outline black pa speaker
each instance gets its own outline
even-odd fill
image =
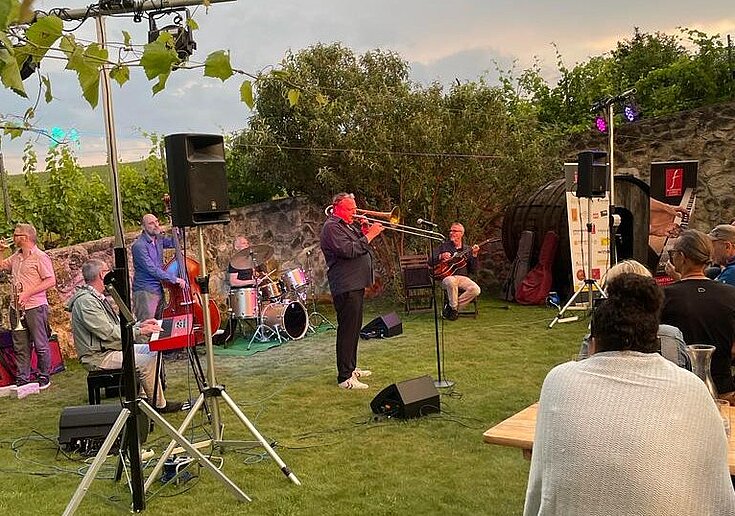
[[[174,134],[165,136],[166,159],[173,225],[179,227],[187,227],[210,224],[220,224],[229,223],[229,206],[227,180],[225,167],[224,144],[222,135],[197,134]]]
[[[58,444],[69,451],[91,452],[98,450],[111,430],[122,409],[119,404],[102,404],[100,405],[88,405],[67,407],[62,410],[59,421],[59,429]],[[138,419],[138,431],[140,438],[140,442],[145,442],[148,432],[148,418],[142,411]],[[119,437],[114,448],[119,447]]]
[[[373,413],[403,419],[419,417],[427,414],[440,412],[440,396],[431,377],[427,375],[417,378],[390,385],[377,394],[370,404]]]
[[[391,312],[391,313],[379,316],[371,321],[362,328],[359,335],[364,339],[377,338],[386,338],[402,334],[402,322],[396,312]]]
[[[583,151],[578,154],[577,186],[576,195],[579,198],[601,198],[605,196],[609,188],[607,159],[607,153],[600,151]]]

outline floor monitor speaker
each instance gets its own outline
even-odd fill
[[[363,339],[378,338],[384,338],[391,337],[402,334],[402,323],[400,318],[395,311],[380,316],[372,320],[361,329],[360,335]]]
[[[431,377],[427,375],[390,385],[377,394],[370,404],[373,413],[403,419],[419,417],[427,414],[440,412],[440,395]]]

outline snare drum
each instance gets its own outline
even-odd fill
[[[233,317],[240,319],[257,318],[258,302],[257,289],[253,288],[237,288],[235,289],[231,289],[228,297]]]
[[[280,299],[283,294],[283,290],[281,286],[280,282],[273,282],[269,283],[261,284],[260,289],[261,296],[264,300],[268,300],[273,301]]]
[[[293,291],[297,291],[309,285],[309,281],[305,272],[301,267],[288,270],[280,278],[288,290]]]
[[[304,306],[298,302],[289,302],[285,303],[274,303],[266,305],[263,309],[262,314],[263,323],[273,328],[278,326],[280,332],[285,332],[286,335],[293,340],[298,340],[304,337],[308,328],[308,321],[307,312]]]

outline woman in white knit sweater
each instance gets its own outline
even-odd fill
[[[656,335],[663,294],[652,279],[633,274],[624,274],[607,284],[608,299],[597,308],[592,321],[591,357],[587,360],[562,364],[548,374],[542,387],[524,515],[604,516],[735,515],[735,494],[728,471],[726,435],[716,406],[700,379],[659,355]]]

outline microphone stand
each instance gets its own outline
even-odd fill
[[[442,370],[442,365],[441,350],[439,334],[439,320],[436,291],[436,280],[431,270],[430,273],[432,288],[432,300],[434,315],[435,340],[437,367],[437,378],[434,382],[435,388],[448,388],[453,386],[454,382],[443,377]],[[429,238],[429,249],[430,263],[434,262],[434,253],[433,238]],[[431,222],[419,218],[417,223],[429,225],[435,229],[439,226]]]

